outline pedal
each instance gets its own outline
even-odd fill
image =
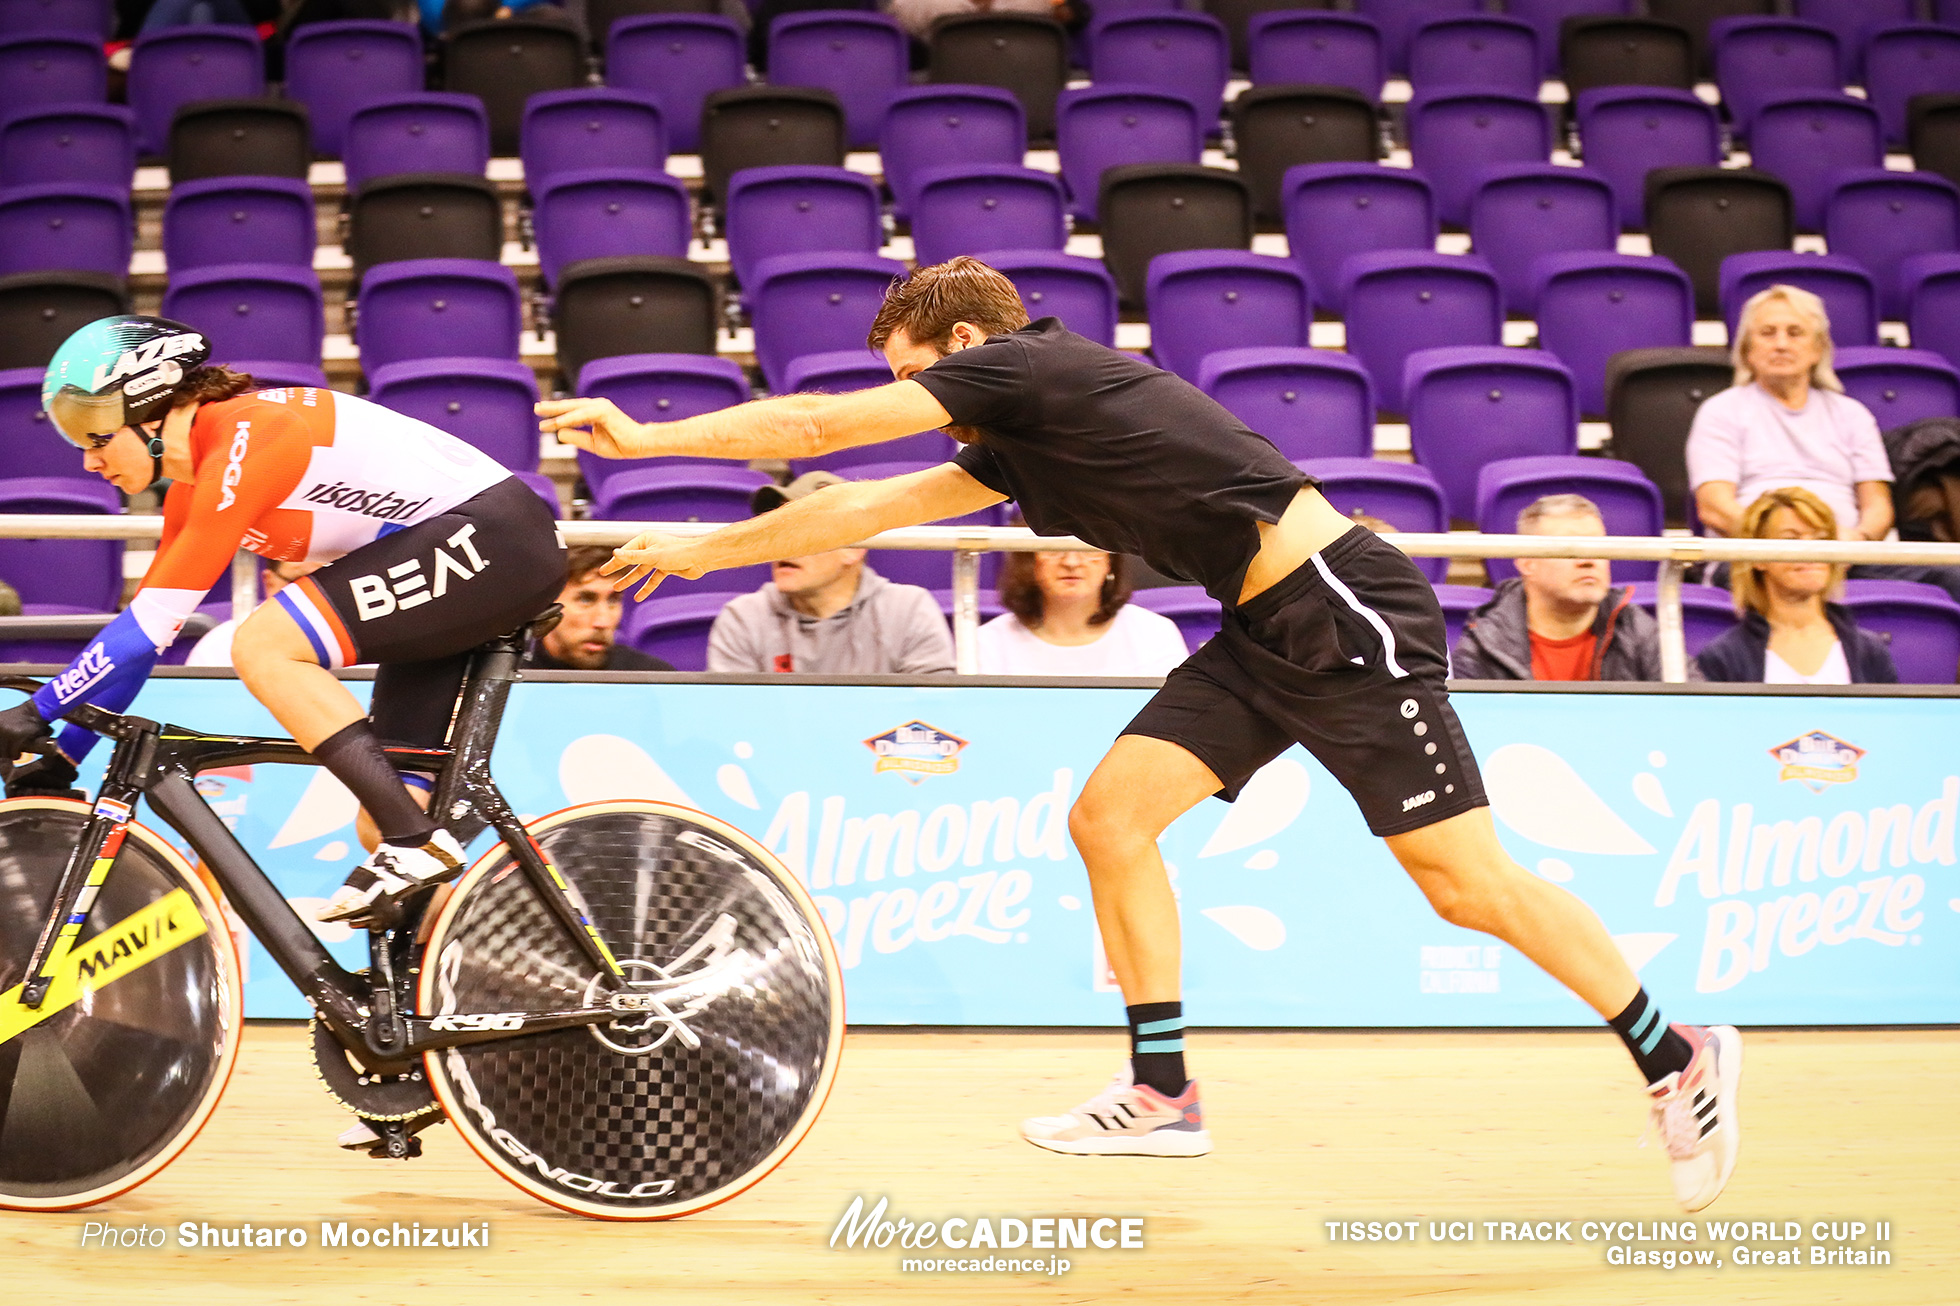
[[[341,1146],[350,1150],[365,1151],[368,1156],[378,1159],[412,1159],[423,1154],[422,1140],[416,1136],[422,1130],[444,1118],[438,1113],[411,1120],[381,1120],[361,1118],[357,1126],[342,1135]],[[357,1132],[361,1130],[373,1138],[370,1143]]]

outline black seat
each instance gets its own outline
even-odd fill
[[[1334,0],[1205,0],[1204,10],[1220,21],[1228,33],[1232,69],[1242,73],[1249,69],[1248,27],[1252,16],[1267,12],[1292,9],[1335,9]]]
[[[1607,407],[1614,457],[1634,464],[1661,490],[1669,526],[1686,526],[1689,491],[1684,446],[1696,411],[1704,400],[1732,385],[1732,362],[1723,348],[1642,348],[1612,354],[1606,372]]]
[[[721,12],[717,0],[586,0],[586,20],[593,49],[603,52],[612,24],[621,18],[665,14],[712,14]]]
[[[1066,84],[1069,60],[1067,32],[1060,23],[1044,15],[1023,13],[974,13],[950,15],[935,22],[928,39],[928,80],[937,83],[978,84],[999,87],[1014,93],[1023,106],[1031,140],[1052,141],[1056,126],[1055,107],[1057,97]]]
[[[1689,32],[1698,76],[1708,78],[1713,76],[1709,35],[1710,25],[1717,18],[1735,16],[1765,16],[1777,12],[1777,0],[1646,0],[1645,11],[1647,17],[1676,24]]]
[[[1653,252],[1673,261],[1689,275],[1695,289],[1697,317],[1708,320],[1720,315],[1719,276],[1722,260],[1732,253],[1790,249],[1794,238],[1793,204],[1788,186],[1776,177],[1758,170],[1709,167],[1676,167],[1651,170],[1646,177],[1645,209]]]
[[[444,89],[479,96],[488,114],[492,154],[503,157],[519,154],[519,135],[525,102],[533,93],[586,86],[588,68],[585,40],[579,28],[565,20],[548,18],[543,10],[532,10],[519,17],[466,23],[445,34],[443,60]]]
[[[561,272],[552,311],[559,367],[567,389],[575,386],[580,369],[593,359],[628,354],[653,353],[715,354],[719,304],[716,283],[710,275],[687,260],[647,256],[594,258],[568,264]]]
[[[1573,104],[1583,91],[1605,86],[1644,85],[1692,90],[1695,81],[1696,63],[1692,38],[1687,28],[1670,22],[1615,15],[1575,15],[1562,21],[1560,36],[1560,57],[1563,77]]]
[[[1150,260],[1161,253],[1203,248],[1250,249],[1253,230],[1251,203],[1246,183],[1236,172],[1184,164],[1137,164],[1106,169],[1101,176],[1098,206],[1105,265],[1117,285],[1120,299],[1131,308],[1142,308]]]
[[[77,272],[26,273],[0,277],[0,369],[46,367],[62,343],[76,331],[95,320],[132,311],[124,281],[108,274]]]
[[[504,232],[502,204],[492,183],[482,177],[452,173],[407,173],[369,180],[349,202],[349,231],[346,247],[358,277],[363,270],[381,263],[409,259],[437,258],[501,260]]]
[[[1936,173],[1960,184],[1960,93],[1928,93],[1911,96],[1908,102],[1908,147],[1917,169]]]
[[[174,115],[169,135],[167,161],[171,183],[224,176],[247,175],[307,179],[311,161],[310,127],[306,107],[294,101],[251,98],[196,101],[182,105]]]
[[[1286,169],[1300,164],[1342,162],[1374,163],[1381,155],[1378,108],[1362,94],[1340,86],[1270,85],[1247,88],[1229,106],[1240,171],[1250,190],[1255,216],[1262,225],[1276,227],[1283,223],[1281,185]]]
[[[705,190],[716,200],[724,196],[732,172],[754,167],[796,165],[841,167],[846,147],[845,119],[841,103],[833,92],[815,88],[751,86],[711,92],[703,104],[700,143]]]

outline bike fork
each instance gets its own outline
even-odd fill
[[[127,788],[114,797],[105,792],[96,802],[90,819],[63,872],[51,908],[23,973],[29,976],[20,993],[19,1004],[30,1011],[41,1008],[63,962],[70,952],[124,841],[137,792]]]

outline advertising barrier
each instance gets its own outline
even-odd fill
[[[1758,1025],[1960,1022],[1960,698],[1463,692],[1454,700],[1483,766],[1501,839],[1521,865],[1587,900],[1673,1019]],[[1085,872],[1067,836],[1067,811],[1101,754],[1149,695],[1145,688],[586,682],[525,682],[514,688],[492,768],[503,791],[526,817],[597,798],[648,797],[687,803],[738,824],[778,853],[808,884],[839,947],[854,1024],[1093,1025],[1121,1022],[1121,1002],[1100,958]],[[1329,774],[1297,747],[1262,770],[1236,804],[1205,801],[1160,841],[1183,911],[1186,1012],[1195,1026],[1594,1026],[1597,1017],[1508,946],[1439,921]],[[318,768],[264,766],[207,773],[199,788],[307,919],[359,858],[353,797]],[[279,729],[234,679],[155,679],[131,711],[203,729],[277,735]],[[296,992],[255,944],[247,961],[246,1014],[263,1018],[308,1015]],[[365,944],[343,926],[316,928],[346,965],[365,965]],[[93,786],[108,750],[99,747],[83,776]]]

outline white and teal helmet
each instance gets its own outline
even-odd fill
[[[208,361],[212,350],[206,335],[183,323],[152,316],[122,315],[97,320],[74,333],[60,347],[46,371],[41,395],[44,408],[63,437],[83,448],[92,443],[87,437],[111,435],[123,428],[162,415],[191,371]]]

